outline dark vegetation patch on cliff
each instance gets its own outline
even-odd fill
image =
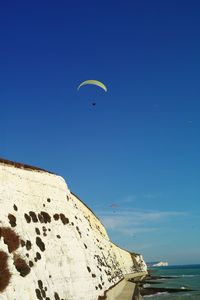
[[[16,205],[14,203],[13,207],[16,212],[18,209]]]
[[[59,213],[58,215],[57,213],[53,215],[53,217],[55,221],[59,220]]]
[[[15,227],[16,225],[16,217],[14,215],[10,214],[8,216],[9,222],[11,226],[11,227]]]
[[[35,228],[35,231],[37,235],[40,235],[40,231],[39,228]]]
[[[0,251],[0,293],[4,291],[8,285],[10,281],[11,275],[10,271],[8,269],[8,265],[7,263],[8,257],[7,253],[6,253],[2,251]]]
[[[31,248],[32,244],[28,239],[26,242],[26,249],[29,251]]]
[[[28,224],[29,223],[31,222],[31,217],[27,214],[25,212],[24,216]]]
[[[30,211],[29,214],[31,218],[34,223],[38,222],[38,219],[36,213],[32,211]]]
[[[60,214],[60,218],[63,224],[65,225],[69,223],[69,219],[62,213]]]
[[[45,245],[41,239],[40,237],[36,237],[36,243],[38,247],[39,247],[41,251],[45,251]]]
[[[18,255],[14,255],[14,263],[15,267],[22,277],[24,277],[30,273],[30,268],[24,259],[22,258]]]
[[[0,237],[3,237],[4,242],[8,247],[8,249],[10,253],[14,251],[19,247],[20,243],[20,239],[18,235],[12,229],[8,227],[1,227],[0,230]]]
[[[47,212],[43,211],[42,210],[40,214],[42,215],[44,222],[45,223],[50,223],[51,222],[51,218],[49,214]]]

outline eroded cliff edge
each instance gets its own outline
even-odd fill
[[[131,273],[137,274],[141,272],[146,272],[147,268],[141,255],[130,253],[118,247],[110,241],[104,226],[94,214],[77,196],[70,192],[63,178],[41,169],[0,159],[0,300],[7,300],[54,300],[75,300],[79,299],[90,300],[98,299],[110,288],[119,282],[127,275]]]

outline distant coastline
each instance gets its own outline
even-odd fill
[[[159,267],[168,266],[169,264],[169,263],[165,261],[166,262],[162,261],[158,261],[156,262],[148,262],[147,265],[149,267]]]

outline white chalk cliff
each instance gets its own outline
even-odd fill
[[[103,299],[105,292],[122,280],[129,273],[137,274],[141,272],[146,273],[147,267],[141,255],[130,253],[122,249],[111,242],[104,227],[100,221],[94,214],[78,197],[71,193],[62,177],[56,175],[40,169],[0,159],[0,300],[7,300],[92,300]]]

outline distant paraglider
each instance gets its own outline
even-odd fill
[[[101,88],[106,92],[107,92],[107,87],[101,82],[97,80],[85,80],[87,81],[83,81],[82,84],[81,82],[77,89],[78,91],[82,86],[89,85],[95,85]]]
[[[114,203],[109,206],[112,208],[118,208],[119,206],[120,205]]]
[[[109,206],[113,209],[113,213],[117,213],[116,212],[119,207],[119,205],[115,203],[113,203]]]

